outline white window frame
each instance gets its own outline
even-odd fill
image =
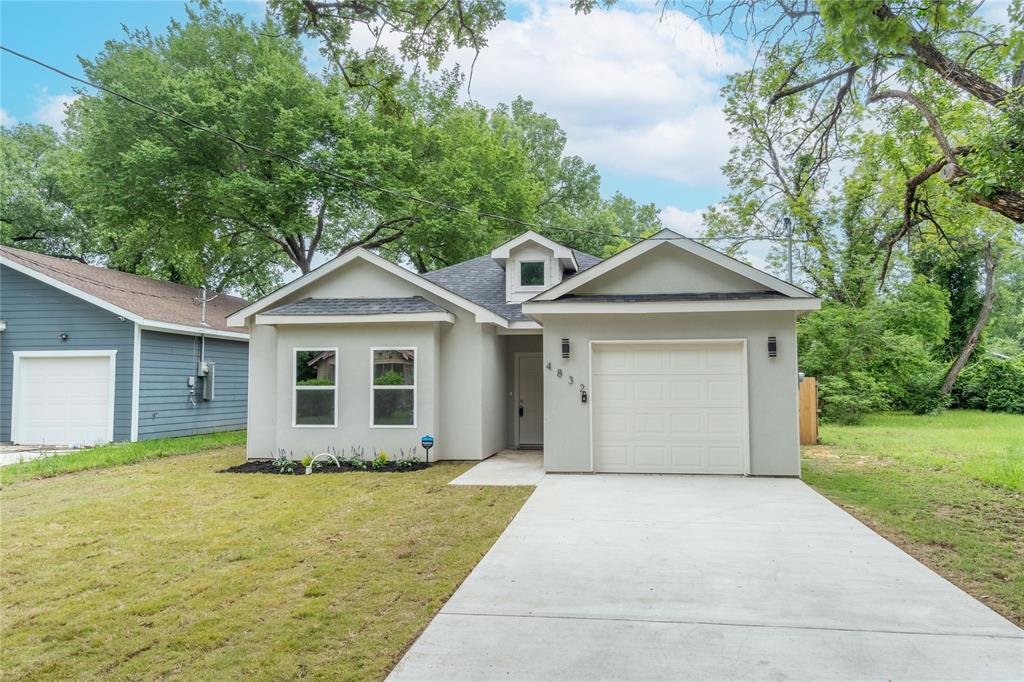
[[[525,259],[517,261],[518,267],[518,273],[517,273],[519,288],[526,291],[543,290],[548,286],[549,278],[549,263],[550,259]],[[522,282],[522,266],[529,263],[538,263],[542,264],[543,270],[543,282],[538,285],[527,285]]]
[[[292,382],[291,390],[292,406],[292,427],[301,429],[312,428],[338,428],[339,410],[340,359],[338,347],[320,346],[314,347],[293,347],[290,354]],[[297,424],[297,390],[316,390],[325,391],[329,388],[324,386],[307,386],[301,387],[297,385],[297,353],[302,352],[333,351],[335,355],[335,384],[330,388],[334,393],[333,424]]]
[[[408,346],[396,345],[394,346],[376,346],[370,348],[370,376],[369,381],[370,387],[369,424],[370,428],[379,429],[417,429],[418,415],[418,371],[419,359],[418,346]],[[413,380],[412,386],[403,385],[397,386],[378,386],[374,384],[374,354],[378,351],[412,351],[414,355]],[[380,425],[375,424],[375,390],[407,390],[411,388],[413,395],[413,419],[411,425],[390,425],[386,424]]]

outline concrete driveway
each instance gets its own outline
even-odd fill
[[[1024,632],[895,547],[798,480],[784,479],[616,475],[547,475],[507,529],[390,675],[392,680],[639,679],[937,679],[1024,680]]]

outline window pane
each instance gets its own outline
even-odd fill
[[[373,385],[383,385],[392,386],[403,385],[412,386],[414,382],[414,350],[378,350],[373,352]]]
[[[413,425],[414,393],[413,389],[378,389],[374,392],[374,425],[394,425],[409,426]]]
[[[296,365],[296,384],[302,386],[330,386],[335,385],[336,371],[336,359],[334,350],[315,350],[311,351],[295,351]]]
[[[296,425],[334,425],[334,409],[335,389],[312,389],[310,390],[295,390],[296,412]]]
[[[540,286],[544,285],[544,262],[524,262],[520,264],[520,284],[523,286]]]

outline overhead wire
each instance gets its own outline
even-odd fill
[[[425,206],[456,213],[514,224],[521,227],[591,234],[607,238],[616,237],[635,242],[644,241],[641,237],[634,238],[602,231],[535,222],[495,213],[470,209],[429,199],[379,184],[375,182],[311,164],[283,153],[244,141],[226,133],[190,120],[178,114],[164,110],[113,89],[78,76],[26,54],[0,44],[0,50],[51,71],[69,79],[113,96],[123,101],[179,123],[185,126],[223,139],[243,149],[269,156],[306,170],[364,187]],[[738,241],[785,241],[789,238],[758,235],[716,236],[685,237],[695,241],[733,240]]]

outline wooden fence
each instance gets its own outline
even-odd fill
[[[819,417],[817,383],[815,377],[807,377],[799,384],[799,429],[801,445],[816,445],[818,441],[818,415]]]

